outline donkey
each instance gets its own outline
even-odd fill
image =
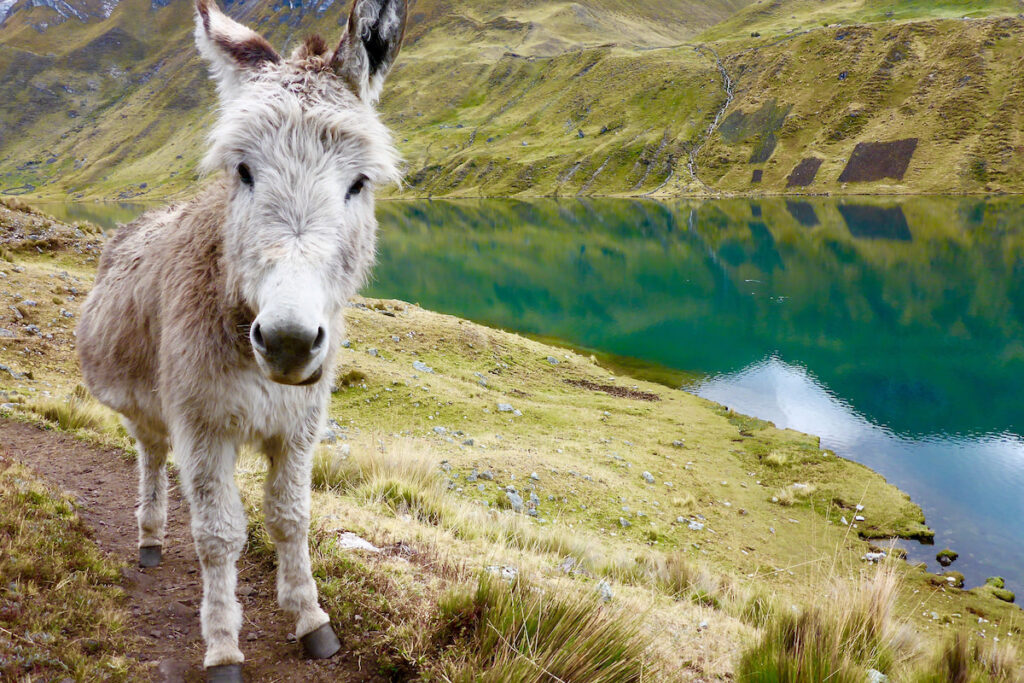
[[[121,414],[137,445],[139,480],[139,562],[144,568],[159,565],[164,537],[168,487],[165,460],[173,447],[181,484],[190,506],[191,528],[204,579],[201,618],[207,680],[241,680],[244,656],[237,644],[242,615],[236,596],[236,564],[247,536],[246,518],[233,474],[239,447],[248,443],[260,449],[269,461],[263,508],[266,527],[276,547],[278,605],[296,619],[295,632],[310,657],[332,657],[341,647],[319,600],[311,572],[308,545],[312,451],[323,428],[336,352],[343,335],[342,308],[363,282],[374,258],[376,235],[373,188],[400,180],[398,153],[373,107],[401,45],[406,25],[407,0],[355,0],[344,36],[332,52],[318,35],[309,38],[286,60],[262,37],[222,13],[213,0],[196,0],[196,42],[216,82],[221,107],[201,169],[224,172],[193,201],[150,213],[118,231],[104,248],[94,288],[84,304],[76,336],[84,381],[97,399]]]

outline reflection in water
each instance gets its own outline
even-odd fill
[[[870,239],[885,239],[907,241],[911,241],[912,237],[909,228],[903,209],[898,205],[889,207],[885,207],[863,204],[845,204],[838,207],[841,214],[846,222],[852,236]]]
[[[1014,435],[909,437],[897,435],[865,418],[833,394],[804,369],[771,357],[739,372],[715,377],[694,384],[690,389],[701,396],[723,404],[739,412],[760,417],[780,427],[820,435],[823,447],[841,454],[858,454],[856,459],[897,483],[928,511],[929,523],[937,531],[935,547],[907,544],[911,562],[927,561],[934,571],[942,570],[935,560],[936,548],[954,547],[964,560],[957,563],[971,585],[983,583],[987,577],[1006,573],[1008,567],[1021,567],[1020,550],[1012,540],[1017,534],[1015,528],[1024,515],[1024,440]]]
[[[795,220],[803,227],[811,228],[821,224],[813,207],[810,203],[801,201],[787,201],[786,204],[788,210]]]
[[[115,202],[93,203],[81,202],[77,203],[36,202],[32,204],[42,211],[64,222],[73,223],[80,221],[90,222],[99,226],[106,230],[116,229],[120,224],[126,224],[130,222],[143,212],[158,205],[154,203],[124,202]]]
[[[1024,378],[1024,203],[1020,199],[924,198],[900,200],[848,199],[679,201],[670,204],[624,200],[497,200],[382,202],[380,259],[367,294],[411,300],[428,308],[649,363],[713,377],[700,388],[741,411],[822,436],[827,448],[877,469],[922,505],[939,543],[962,554],[955,567],[976,581],[994,573],[1019,582],[1024,573],[1024,520],[1020,493],[1024,488],[1024,412],[1018,397]]]

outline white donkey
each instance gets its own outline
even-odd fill
[[[203,574],[202,628],[208,680],[240,680],[244,656],[237,644],[242,614],[236,598],[236,563],[246,539],[246,518],[233,475],[238,448],[248,442],[262,449],[269,461],[264,500],[265,523],[278,553],[278,604],[297,619],[295,632],[311,657],[331,657],[341,647],[319,602],[308,554],[311,455],[324,421],[336,351],[343,334],[342,309],[361,284],[374,258],[376,231],[372,188],[399,180],[397,154],[373,107],[404,36],[407,0],[356,0],[343,38],[333,53],[318,36],[310,38],[285,60],[264,39],[220,12],[213,0],[196,0],[196,41],[217,83],[221,109],[203,165],[207,171],[222,170],[222,177],[191,202],[151,213],[118,231],[104,249],[95,286],[83,308],[77,335],[84,379],[96,398],[120,413],[138,445],[140,565],[159,564],[166,520],[166,455],[172,446],[191,513],[191,528]]]

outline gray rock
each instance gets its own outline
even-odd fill
[[[547,358],[547,362],[548,362],[552,365],[558,365],[559,361],[557,359],[552,356],[548,356]]]
[[[0,338],[13,338],[17,336],[17,334],[9,330],[4,328],[0,328]]]
[[[494,478],[494,474],[490,470],[486,470],[479,474],[479,478],[488,481],[492,481]]]
[[[888,683],[889,679],[888,676],[874,669],[868,669],[866,673],[867,673],[867,677],[868,683]]]
[[[539,476],[537,472],[532,472],[530,476],[530,479],[534,481],[539,481]]]
[[[447,430],[445,427],[441,426],[437,426],[433,428],[433,432],[439,435],[443,435],[447,434]]]
[[[872,563],[877,563],[885,559],[887,555],[884,551],[880,552],[869,552],[862,556],[862,561],[866,561]]]
[[[514,407],[507,403],[497,403],[497,410],[504,413],[509,412],[514,412]]]
[[[378,357],[379,353],[377,349],[376,348],[372,348],[367,351],[367,353],[373,357]]]
[[[704,524],[694,521],[690,521],[688,527],[691,531],[702,531],[704,528]]]
[[[622,517],[619,518],[619,523],[622,528],[628,528],[631,526],[631,522]]]
[[[524,508],[524,502],[521,496],[511,491],[506,491],[506,497],[512,508],[516,512],[522,512]]]
[[[347,339],[346,339],[342,341],[341,346],[346,349],[351,348],[351,341]]]
[[[655,479],[653,475],[647,471],[642,472],[642,477],[646,483],[651,484],[655,484]]]
[[[610,584],[606,579],[602,579],[597,585],[597,590],[603,603],[611,601],[614,596],[614,594]]]
[[[539,505],[541,501],[535,492],[531,492],[529,496],[529,501],[531,505],[535,507]]]
[[[432,368],[421,361],[413,361],[413,366],[415,370],[421,372],[430,374],[435,372]]]

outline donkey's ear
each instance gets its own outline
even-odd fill
[[[236,22],[220,11],[214,0],[195,0],[196,14],[196,24],[195,37],[197,46],[202,56],[208,61],[222,99],[231,95],[247,73],[255,71],[267,63],[278,63],[282,58],[264,38],[245,26]]]
[[[356,0],[349,18],[347,30],[334,54],[331,64],[336,73],[349,84],[360,98],[369,103],[375,102],[378,98],[385,79],[398,54],[404,36],[407,13],[408,0]]]

